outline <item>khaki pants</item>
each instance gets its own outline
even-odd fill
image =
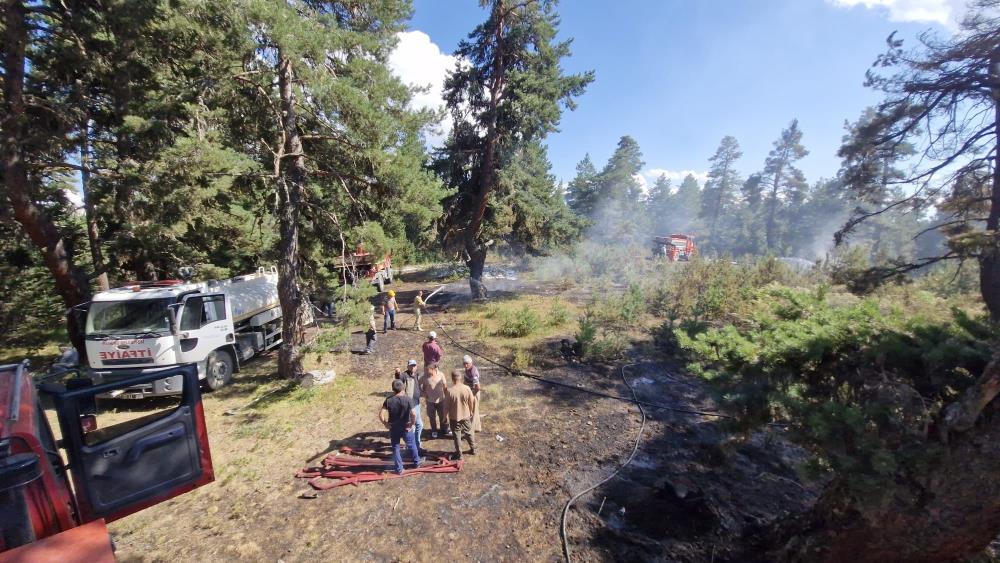
[[[471,452],[475,453],[475,439],[472,421],[468,419],[457,421],[451,421],[450,425],[452,430],[456,453],[455,457],[460,460],[462,456],[461,445],[461,441],[463,438],[467,440],[469,444]]]
[[[421,325],[421,319],[422,315],[421,310],[420,308],[416,308],[414,312],[416,321],[416,326],[417,330],[422,330]]]
[[[427,414],[432,431],[436,433],[439,429],[442,433],[447,431],[449,427],[449,423],[444,401],[443,400],[436,403],[426,402]]]

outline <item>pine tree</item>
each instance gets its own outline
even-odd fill
[[[694,175],[688,173],[680,184],[676,193],[671,199],[671,209],[668,214],[671,232],[686,233],[699,236],[701,230],[698,221],[698,213],[702,198],[700,185]]]
[[[762,175],[767,195],[766,202],[766,243],[768,251],[780,251],[779,219],[783,200],[789,192],[803,189],[805,183],[804,176],[795,166],[796,162],[809,153],[801,143],[802,133],[798,126],[798,122],[796,118],[782,132],[780,137],[774,144],[774,148],[767,157]]]
[[[739,177],[734,164],[742,155],[737,140],[731,136],[724,136],[716,152],[709,160],[711,164],[708,174],[708,178],[701,196],[699,217],[705,220],[707,225],[707,240],[704,245],[705,249],[722,250],[723,246],[718,228],[720,219],[732,206],[735,202],[735,195],[739,185]]]
[[[484,0],[481,4],[489,9],[488,19],[473,30],[468,39],[461,42],[456,54],[461,61],[450,74],[445,85],[446,105],[454,117],[455,126],[435,166],[449,187],[457,190],[446,202],[443,237],[446,247],[462,249],[470,271],[470,289],[474,297],[485,297],[486,289],[481,280],[489,245],[502,223],[495,214],[495,202],[505,197],[500,175],[523,150],[556,129],[563,107],[573,108],[573,99],[582,94],[594,74],[564,75],[560,61],[570,54],[569,41],[557,42],[555,38],[558,21],[553,0],[516,3],[510,0]]]
[[[636,141],[631,136],[622,136],[612,155],[595,180],[596,190],[595,204],[592,216],[595,224],[594,235],[610,240],[623,240],[636,241],[642,229],[637,220],[642,216],[639,212],[643,194],[641,186],[637,180],[643,164],[641,151]]]
[[[663,229],[668,228],[664,224],[664,220],[669,214],[671,209],[672,193],[672,187],[670,179],[663,173],[656,180],[650,190],[645,203],[646,224],[651,230],[651,232],[654,236],[666,234]]]
[[[303,277],[306,261],[324,235],[303,237],[302,233],[321,233],[332,230],[345,234],[347,210],[363,215],[397,190],[385,184],[385,175],[399,153],[412,153],[416,123],[424,119],[405,110],[411,93],[389,72],[386,62],[404,20],[410,13],[410,4],[402,0],[384,0],[360,6],[349,2],[317,2],[306,4],[279,4],[263,0],[246,3],[240,12],[249,27],[256,30],[251,54],[242,58],[244,69],[236,79],[244,85],[243,95],[255,106],[247,109],[255,119],[252,126],[260,136],[254,149],[263,170],[274,170],[266,185],[276,195],[277,203],[279,295],[283,314],[282,345],[279,356],[279,372],[290,379],[301,375],[301,346],[303,342],[309,284]],[[346,251],[342,241],[338,253]]]
[[[567,203],[572,211],[582,217],[591,217],[596,206],[597,188],[596,182],[598,173],[588,153],[576,166],[576,177],[568,184],[566,197]]]

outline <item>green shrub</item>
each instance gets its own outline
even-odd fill
[[[528,371],[534,363],[534,357],[531,351],[519,349],[514,351],[511,367],[516,371]]]
[[[548,323],[551,326],[560,326],[566,323],[569,319],[570,313],[565,304],[561,301],[557,300],[552,305],[549,312]]]
[[[869,299],[844,306],[830,306],[823,289],[811,292],[781,288],[760,289],[748,303],[751,313],[747,323],[711,328],[704,324],[689,324],[674,331],[677,343],[689,354],[691,371],[709,380],[720,401],[737,413],[744,430],[778,419],[790,420],[789,436],[814,454],[805,468],[812,474],[839,477],[845,489],[859,500],[877,501],[892,480],[919,480],[918,474],[938,450],[926,437],[942,406],[956,400],[983,370],[991,355],[990,340],[995,337],[986,321],[956,310],[945,320],[903,313],[901,308]]]
[[[536,331],[541,327],[541,321],[538,315],[528,306],[526,305],[520,308],[512,310],[508,309],[502,309],[496,316],[498,320],[498,325],[494,332],[494,336],[499,336],[513,338],[518,338],[530,335]]]

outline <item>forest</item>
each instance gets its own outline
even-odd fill
[[[871,67],[856,70],[883,101],[845,119],[836,174],[808,179],[797,164],[809,153],[809,136],[794,115],[773,126],[773,147],[763,162],[746,161],[737,138],[725,135],[704,159],[705,180],[689,175],[675,186],[666,175],[645,186],[643,150],[628,130],[602,141],[613,152],[605,164],[580,154],[575,176],[564,182],[553,173],[546,142],[601,75],[565,71],[573,40],[560,34],[556,0],[482,0],[483,21],[461,42],[444,86],[445,112],[415,107],[416,89],[393,74],[387,61],[414,10],[408,0],[171,1],[3,0],[0,47],[4,110],[0,120],[0,346],[30,354],[67,341],[84,354],[81,320],[93,293],[131,281],[175,278],[181,268],[193,267],[196,279],[219,279],[277,265],[283,339],[275,371],[282,380],[302,377],[311,302],[334,302],[341,341],[364,323],[374,288],[344,285],[334,263],[360,245],[377,255],[391,253],[395,265],[449,263],[467,280],[472,299],[489,299],[488,263],[591,263],[614,251],[648,261],[651,236],[689,232],[698,243],[699,257],[669,273],[649,270],[672,284],[634,281],[617,301],[590,304],[574,325],[586,362],[619,362],[629,344],[615,326],[639,328],[619,312],[649,307],[659,352],[686,366],[738,420],[729,431],[743,434],[773,423],[789,424],[789,439],[811,454],[803,470],[824,486],[812,510],[761,535],[774,561],[842,560],[857,549],[870,555],[859,560],[964,560],[981,554],[1000,533],[1000,417],[993,399],[1000,390],[997,326],[1000,306],[1000,1],[976,0],[955,35],[890,36]],[[446,117],[453,125],[439,147],[428,141]],[[575,281],[604,273],[576,266]]]

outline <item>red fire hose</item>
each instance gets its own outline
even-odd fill
[[[310,479],[309,483],[315,490],[326,490],[346,485],[351,485],[411,476],[423,473],[456,473],[462,470],[464,460],[450,460],[444,457],[438,457],[419,467],[405,469],[401,475],[388,470],[394,466],[390,455],[372,451],[366,451],[356,455],[350,447],[343,447],[339,452],[328,455],[323,461],[321,467],[311,467],[302,469],[296,474],[297,478]]]

